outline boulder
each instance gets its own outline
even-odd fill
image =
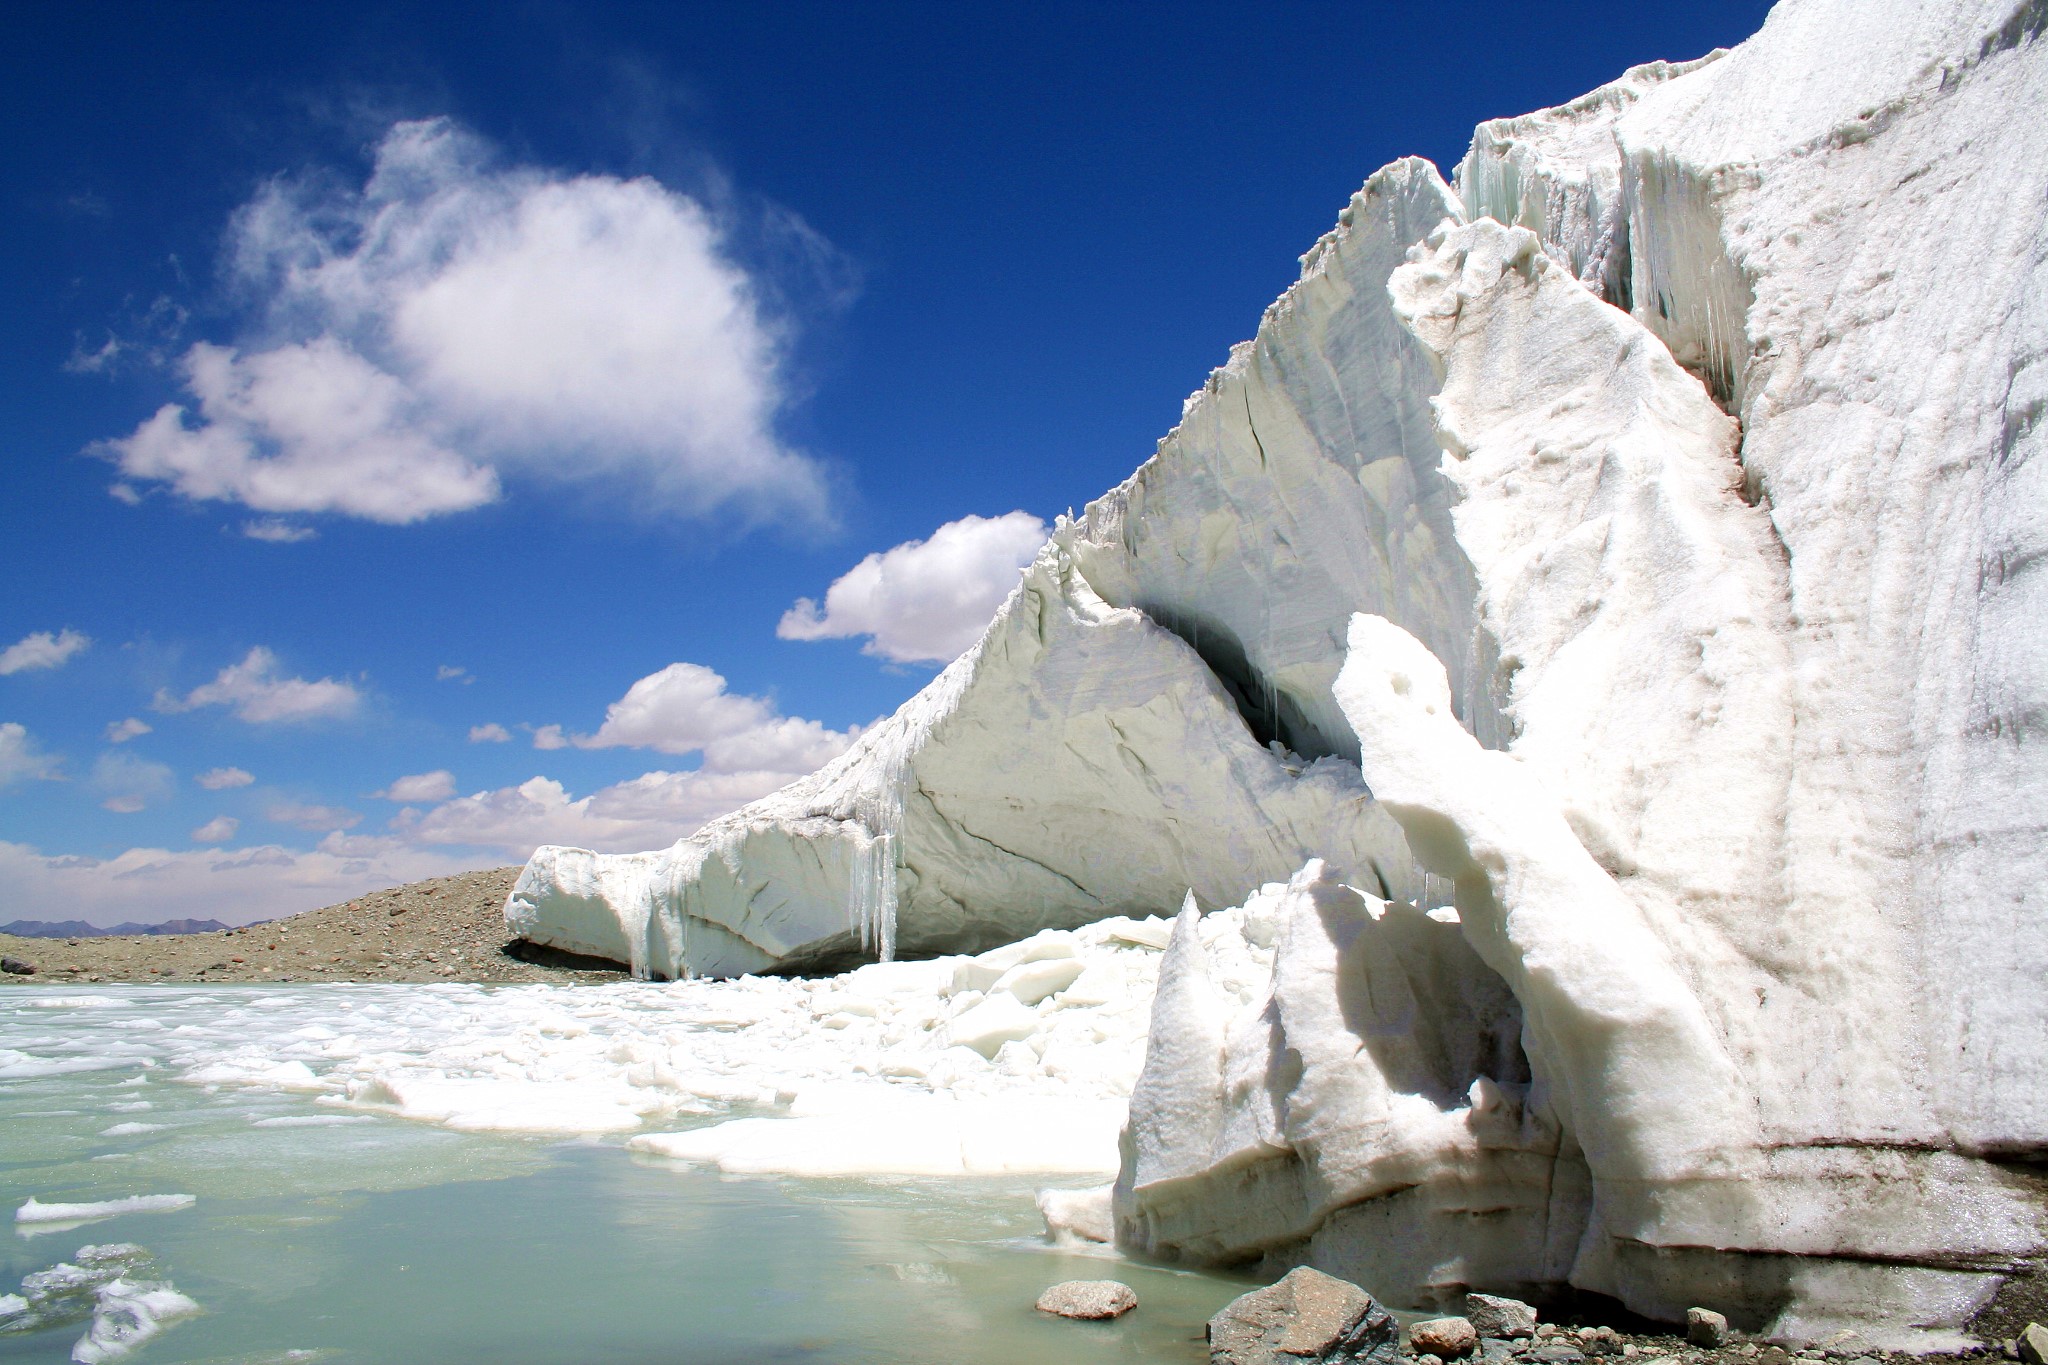
[[[1535,1309],[1524,1301],[1478,1293],[1467,1294],[1465,1317],[1481,1338],[1512,1339],[1531,1338],[1535,1333],[1537,1319]]]
[[[2016,1345],[2019,1358],[2028,1365],[2048,1365],[2048,1328],[2039,1323],[2030,1322],[2017,1338]]]
[[[1360,1287],[1308,1267],[1297,1268],[1271,1286],[1242,1295],[1209,1320],[1207,1328],[1211,1365],[1300,1365],[1310,1362],[1350,1365],[1396,1365],[1400,1358],[1399,1327],[1392,1315]]]
[[[1087,1320],[1104,1320],[1118,1317],[1137,1307],[1137,1296],[1130,1286],[1111,1280],[1073,1280],[1054,1285],[1040,1295],[1035,1304],[1037,1311],[1068,1318]]]
[[[1694,1345],[1706,1347],[1717,1347],[1725,1343],[1728,1337],[1728,1322],[1724,1315],[1716,1311],[1699,1307],[1693,1307],[1686,1310],[1687,1341]]]

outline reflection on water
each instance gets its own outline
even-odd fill
[[[1054,1250],[1044,1243],[1028,1179],[815,1181],[730,1178],[628,1155],[615,1140],[574,1142],[462,1133],[386,1117],[343,1124],[269,1121],[334,1115],[307,1095],[264,1089],[211,1089],[178,1081],[171,1040],[205,1032],[224,992],[138,987],[95,1010],[29,1008],[38,990],[0,995],[0,1194],[8,1216],[28,1198],[79,1203],[176,1192],[198,1197],[184,1210],[129,1213],[62,1231],[22,1227],[0,1242],[0,1295],[87,1245],[133,1241],[153,1253],[159,1273],[203,1310],[141,1347],[137,1361],[491,1362],[495,1365],[610,1362],[985,1362],[1202,1361],[1201,1322],[1245,1286],[1230,1279]],[[1035,1295],[1056,1280],[1107,1276],[1134,1284],[1142,1306],[1115,1324],[1067,1323],[1034,1313]],[[0,1361],[67,1361],[82,1326],[0,1336]],[[278,987],[294,995],[293,1026],[322,987]]]

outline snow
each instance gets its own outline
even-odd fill
[[[790,1111],[637,1142],[731,1169],[865,1170],[890,1149],[925,1171],[997,1169],[976,1136],[1016,1091],[1105,1047],[1048,1020],[1093,1008],[1115,1040],[1157,973],[1144,1062],[1059,1097],[1106,1103],[1127,1087],[1130,1122],[1113,1188],[1047,1194],[1048,1226],[1188,1260],[1314,1262],[1407,1307],[1450,1307],[1467,1287],[1539,1298],[1578,1288],[1671,1321],[1702,1302],[1747,1329],[1809,1339],[1851,1326],[1877,1344],[1943,1345],[2048,1238],[2042,1211],[2000,1162],[2048,1151],[2048,748],[2037,742],[2048,710],[2048,364],[2048,57],[2038,7],[2005,0],[1784,0],[1750,42],[1688,63],[1650,63],[1562,107],[1481,125],[1451,187],[1414,159],[1378,171],[1136,474],[1055,531],[979,644],[833,765],[658,854],[536,853],[506,910],[517,933],[663,976],[822,969],[881,956],[1002,950],[899,986],[814,992],[801,1050],[872,1046],[870,1075],[910,1084],[884,1104],[773,1084]],[[1075,925],[1182,904],[1140,969]]]

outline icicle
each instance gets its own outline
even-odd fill
[[[880,961],[893,961],[896,945],[898,898],[897,870],[900,856],[903,797],[902,789],[909,745],[904,742],[883,761],[880,780],[856,800],[854,813],[866,836],[854,852],[850,872],[848,919],[862,949],[875,951]]]

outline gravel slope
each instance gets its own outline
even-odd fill
[[[0,935],[0,954],[35,965],[35,975],[4,974],[0,984],[27,985],[76,982],[201,981],[592,982],[621,979],[624,968],[515,944],[505,927],[501,909],[520,868],[506,866],[428,880],[370,893],[344,903],[261,924],[198,935],[100,937],[58,940]]]

